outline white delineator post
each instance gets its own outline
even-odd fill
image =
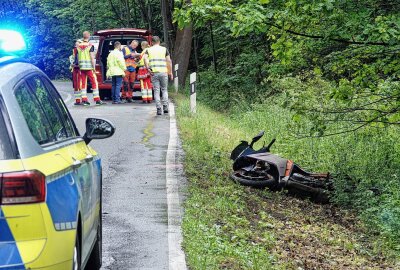
[[[190,105],[191,111],[192,113],[196,113],[196,86],[197,76],[196,72],[195,72],[190,75]]]
[[[179,86],[178,74],[179,64],[175,64],[175,71],[174,82],[175,92],[178,92]]]

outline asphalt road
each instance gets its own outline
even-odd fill
[[[142,104],[139,100],[131,104],[94,106],[86,107],[73,105],[74,100],[70,82],[54,82],[57,88],[63,97],[82,135],[84,131],[84,122],[87,117],[96,117],[108,119],[117,127],[114,137],[104,140],[91,141],[91,146],[101,155],[103,168],[103,269],[169,269],[168,219],[168,212],[166,178],[166,155],[168,147],[170,128],[169,116],[165,115],[156,117],[155,104]],[[184,186],[184,178],[180,177],[178,181],[179,188]]]

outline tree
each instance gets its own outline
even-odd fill
[[[169,30],[168,17],[167,12],[168,14],[168,9],[169,3],[168,5],[168,0],[161,0],[161,11],[163,22],[163,35],[164,41],[166,44],[168,49],[169,47],[170,49],[169,42]]]
[[[74,0],[22,0],[12,2],[0,1],[0,19],[1,25],[23,32],[28,41],[28,50],[26,54],[26,58],[45,72],[52,78],[70,76],[68,59],[75,39],[79,38],[84,30],[88,30],[93,33],[98,30],[112,28],[130,27],[143,28],[149,28],[157,35],[161,34],[162,24],[160,13],[161,9],[158,0],[137,0],[133,1],[123,0],[98,0],[94,1]]]
[[[183,86],[185,84],[190,58],[192,48],[193,28],[191,23],[177,30],[174,48],[175,50],[173,59],[174,64],[179,64],[178,74],[179,84]],[[184,5],[190,5],[192,1],[186,0]]]
[[[190,25],[178,30],[176,36],[175,49],[173,63],[179,65],[178,74],[179,84],[184,86],[188,70],[189,62],[191,53],[192,45],[193,30],[191,25]]]
[[[284,90],[276,82],[284,82],[284,77],[296,77],[298,81],[292,87],[304,83],[309,84],[309,88],[292,94],[288,100],[288,105],[300,115],[304,115],[314,120],[315,125],[310,132],[319,135],[327,135],[356,130],[369,125],[385,126],[391,124],[400,125],[399,83],[400,77],[400,63],[397,56],[400,51],[400,2],[395,0],[384,1],[376,0],[366,0],[361,7],[358,0],[350,1],[319,0],[315,1],[299,0],[280,1],[258,0],[240,0],[236,1],[222,0],[193,1],[190,5],[184,5],[176,10],[175,19],[180,27],[192,26],[196,29],[205,29],[212,21],[214,36],[227,48],[225,41],[241,42],[241,47],[251,46],[266,52],[246,52],[248,60],[257,54],[255,61],[262,60],[260,73],[265,78],[255,81],[271,89],[277,89],[278,93]],[[203,55],[212,56],[212,51],[208,45],[203,43]],[[317,87],[313,87],[312,83],[317,84],[321,81],[328,82],[323,92]],[[218,58],[224,59],[223,55],[229,56],[230,48],[223,51],[217,51]],[[337,128],[329,123],[339,123],[342,128],[338,131],[329,131],[329,127]],[[225,63],[227,67],[223,70],[232,74],[232,60]],[[255,66],[252,61],[245,70],[251,73]],[[264,41],[257,45],[259,39]],[[237,76],[247,76],[243,73]]]

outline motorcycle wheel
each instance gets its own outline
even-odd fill
[[[278,189],[278,185],[279,185],[278,181],[272,176],[267,174],[268,178],[264,177],[256,177],[250,176],[245,174],[245,171],[241,170],[237,170],[239,171],[236,171],[231,174],[231,178],[236,182],[240,184],[245,186],[249,186],[257,188],[263,188],[267,187],[274,190]]]

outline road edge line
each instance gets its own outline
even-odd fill
[[[181,227],[182,219],[181,207],[179,195],[179,190],[178,179],[176,173],[176,155],[178,139],[178,135],[174,104],[171,102],[169,106],[170,126],[170,134],[166,159],[166,183],[167,193],[168,215],[168,235],[169,257],[169,270],[187,270],[186,260],[184,252],[182,248],[182,243],[183,239]]]
[[[65,105],[66,104],[72,99],[72,95],[68,93],[67,92],[67,97],[64,101]]]

